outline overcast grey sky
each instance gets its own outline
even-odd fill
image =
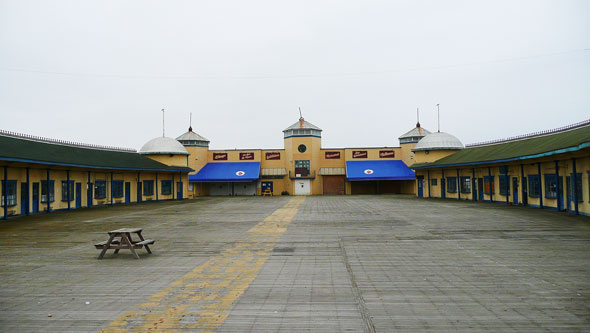
[[[175,137],[187,131],[190,111],[193,115],[193,130],[211,140],[211,148],[282,148],[282,130],[298,120],[300,105],[305,119],[323,129],[323,147],[398,146],[398,137],[415,126],[415,110],[419,106],[421,126],[436,131],[436,103],[441,104],[441,130],[453,134],[465,144],[562,126],[590,118],[590,0],[511,1],[316,1],[46,1],[0,0],[0,128],[41,136],[139,149],[146,141],[161,134],[161,107],[166,109],[166,136]]]

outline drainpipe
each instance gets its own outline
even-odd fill
[[[71,209],[70,196],[70,171],[68,170],[66,170],[66,186],[67,204],[68,208],[66,209],[70,210]]]
[[[475,188],[475,168],[472,168],[472,179],[471,183],[472,189],[471,193],[472,197],[472,201],[477,201],[477,199],[475,193],[476,189]]]
[[[7,199],[7,168],[8,167],[4,166],[4,182],[2,185],[2,192],[4,209],[4,215],[3,219],[7,219],[8,212]]]
[[[27,206],[25,212],[27,216],[30,214],[30,207],[31,197],[30,178],[30,168],[27,167],[26,170],[27,188]]]
[[[461,198],[461,187],[460,176],[459,169],[457,169],[457,188],[458,200],[462,199]]]
[[[577,194],[577,180],[576,163],[576,159],[574,158],[572,158],[573,168],[573,187],[572,185],[573,191],[573,197],[574,201],[575,213],[577,215],[579,215],[578,201]]]
[[[431,183],[430,185],[431,181],[430,176],[430,171],[428,168],[427,172],[428,182],[428,198],[432,197],[431,196],[430,194],[431,192],[431,187],[430,189]]]
[[[490,202],[494,202],[493,199],[493,190],[495,189],[493,185],[494,184],[492,180],[491,173],[491,169],[492,168],[488,167],[488,176],[489,190]]]
[[[540,208],[543,209],[543,193],[542,189],[543,189],[542,185],[541,168],[541,164],[539,161],[538,166],[539,184],[539,194],[540,204]]]
[[[524,178],[524,168],[522,163],[521,166],[521,178],[520,182],[521,192],[521,203],[522,201],[523,205],[528,206],[528,205],[529,204],[525,205],[524,196],[525,191]],[[527,200],[528,202],[528,197]]]
[[[49,168],[47,168],[46,173],[46,178],[47,176],[46,183],[46,195],[47,213],[51,212],[50,211],[50,207],[51,209],[50,202],[50,196],[49,192],[50,186],[50,172]]]

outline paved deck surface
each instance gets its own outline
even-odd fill
[[[590,218],[555,212],[493,204],[419,199],[405,196],[330,196],[322,197],[280,197],[204,198],[194,201],[149,203],[44,214],[0,222],[0,331],[102,331],[109,332],[140,331],[296,332],[489,331],[497,332],[590,331]],[[110,250],[102,261],[96,259],[99,253],[91,244],[107,239],[106,231],[125,227],[144,227],[144,237],[155,239],[152,256],[139,249],[141,260],[135,260],[127,249],[114,256]]]

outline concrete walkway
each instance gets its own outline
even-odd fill
[[[151,331],[287,332],[496,331],[590,331],[590,218],[549,211],[493,204],[435,200],[420,200],[406,196],[328,196],[324,197],[274,197],[204,198],[193,201],[149,203],[43,214],[0,222],[0,330],[11,332],[34,331]],[[91,245],[107,238],[106,231],[123,227],[143,227],[145,237],[155,239],[152,256],[139,249],[140,261],[125,250],[114,256],[111,250],[102,261],[95,259],[100,252]]]

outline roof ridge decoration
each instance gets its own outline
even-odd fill
[[[135,149],[129,148],[109,146],[82,143],[64,140],[43,137],[3,130],[0,129],[0,135],[22,139],[52,144],[62,145],[76,147],[103,150],[118,151],[127,152],[137,152]]]
[[[501,139],[498,139],[467,144],[464,146],[467,148],[477,147],[502,143],[520,140],[558,133],[590,125],[590,119],[580,122],[556,128],[548,130],[540,131]]]

